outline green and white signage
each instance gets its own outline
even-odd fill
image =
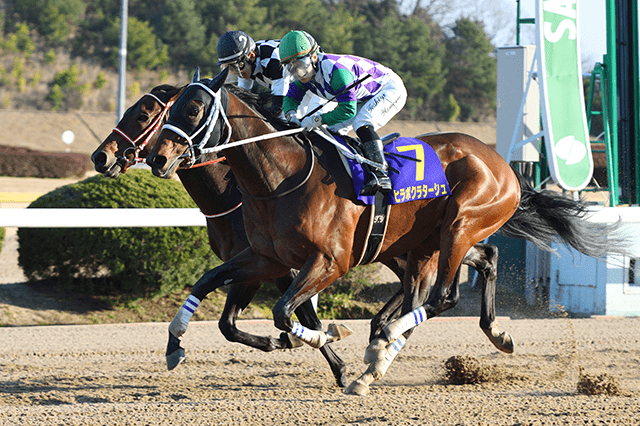
[[[552,177],[559,186],[570,191],[582,190],[589,182],[594,171],[587,125],[582,84],[582,73],[579,42],[577,0],[536,0],[536,18],[538,63],[542,121],[550,171]]]

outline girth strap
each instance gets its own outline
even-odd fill
[[[388,217],[391,207],[387,202],[387,195],[379,191],[375,195],[375,202],[371,207],[371,215],[366,246],[363,251],[363,255],[358,264],[365,265],[370,263],[376,258],[380,251],[385,237],[388,221]]]

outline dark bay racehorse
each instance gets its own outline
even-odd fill
[[[116,178],[121,173],[125,173],[127,168],[143,160],[157,139],[159,131],[165,123],[172,104],[186,86],[180,87],[169,85],[161,85],[154,88],[148,93],[144,95],[133,105],[125,111],[122,118],[112,132],[92,154],[91,158],[96,171],[108,177]]]
[[[159,124],[163,124],[174,101],[184,88],[162,85],[153,89],[127,110],[114,130],[93,153],[92,157],[97,171],[114,178],[144,157],[155,144],[159,131]],[[211,247],[220,258],[227,260],[248,246],[240,209],[235,209],[239,202],[239,193],[228,165],[217,161],[216,164],[199,164],[197,168],[178,170],[178,176],[203,213],[222,211],[207,218],[207,226]],[[479,271],[483,294],[480,325],[498,348],[506,352],[513,352],[513,345],[508,335],[497,333],[495,327],[495,291],[497,250],[494,246],[478,244],[466,256],[465,263]],[[236,326],[237,317],[248,304],[258,289],[258,285],[245,286],[232,286],[228,299],[219,323],[220,329],[228,340],[246,344],[266,351],[291,346],[287,335],[277,339],[251,335],[238,330]],[[398,311],[403,298],[403,292],[399,291],[372,321],[372,336],[378,333],[381,328]],[[339,385],[346,385],[344,362],[327,347],[327,357]],[[300,307],[298,315],[304,325],[314,328],[319,324],[315,312],[310,307],[308,302]],[[403,258],[386,264],[402,279],[404,268]],[[279,288],[286,289],[292,280],[292,276],[288,275],[275,280]],[[457,291],[452,293],[456,297]]]
[[[244,196],[243,212],[246,232],[251,246],[224,264],[205,274],[194,286],[192,296],[198,301],[218,287],[285,275],[292,267],[301,271],[273,310],[275,327],[287,332],[293,332],[312,346],[320,346],[328,339],[291,321],[291,315],[297,307],[355,266],[363,249],[363,239],[368,223],[365,213],[367,207],[356,202],[353,186],[334,149],[321,139],[313,138],[313,145],[305,137],[283,136],[250,144],[232,144],[236,141],[276,132],[277,122],[256,112],[256,106],[242,101],[236,92],[222,87],[227,74],[223,72],[215,78],[190,86],[179,98],[169,120],[171,127],[165,127],[147,160],[156,176],[170,178],[183,161],[194,163],[196,150],[231,141],[223,151]],[[472,247],[505,225],[504,232],[547,244],[555,239],[563,239],[586,254],[599,256],[618,247],[607,247],[608,227],[587,226],[581,215],[587,210],[584,204],[531,189],[497,153],[473,137],[452,133],[421,137],[437,153],[452,193],[446,197],[410,202],[393,206],[384,242],[376,260],[384,262],[407,253],[403,314],[420,308],[426,320],[450,307],[448,296],[461,262]],[[384,343],[382,355],[370,360],[369,376],[347,390],[353,393],[366,394],[370,380],[381,378],[401,345],[392,321],[372,344]],[[183,336],[191,316],[182,307],[170,325],[170,338]],[[395,339],[387,337],[390,329]]]

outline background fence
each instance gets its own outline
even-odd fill
[[[12,208],[0,208],[0,227],[29,227],[34,228],[61,227],[169,227],[206,226],[206,219],[198,208],[126,208],[120,209],[105,208],[83,209],[50,208],[37,209]]]

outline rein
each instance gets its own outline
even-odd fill
[[[159,128],[164,118],[168,113],[174,102],[173,100],[166,103],[160,100],[158,97],[151,93],[147,93],[143,96],[152,96],[163,108],[160,114],[157,115],[149,126],[134,140],[133,140],[123,131],[116,126],[113,131],[119,134],[133,146],[124,150],[121,160],[128,162],[130,161],[126,157],[126,152],[132,148],[134,151],[134,159],[130,162],[135,164],[144,161],[144,159],[140,158],[139,154],[149,142],[151,138]],[[138,142],[143,138],[144,138],[143,142],[138,145]]]

